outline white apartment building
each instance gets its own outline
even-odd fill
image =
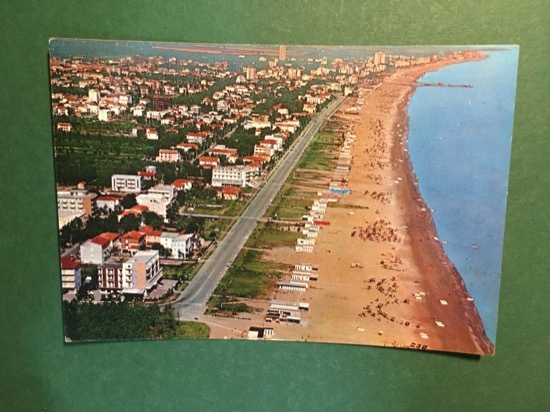
[[[123,294],[125,292],[149,291],[156,285],[161,278],[163,273],[160,264],[159,252],[151,250],[152,251],[139,251],[132,257],[123,263],[123,273],[122,278]]]
[[[219,167],[212,169],[212,187],[235,186],[243,187],[251,185],[255,177],[256,169],[248,166],[237,166]]]
[[[67,257],[61,257],[61,273],[62,287],[63,291],[72,291],[77,292],[80,287],[82,283],[81,278],[81,265],[80,261]]]
[[[167,214],[168,208],[171,202],[167,201],[164,196],[160,194],[144,193],[136,196],[136,200],[138,204],[143,206],[147,206],[148,210],[157,214],[165,219],[167,218]]]
[[[149,210],[161,216],[165,219],[167,218],[167,212],[174,198],[174,186],[159,184],[149,189],[147,193],[140,194],[136,196],[136,200],[139,205],[147,206]]]
[[[73,188],[61,189],[61,188],[57,190],[57,207],[59,212],[66,212],[77,215],[83,212],[88,216],[93,216],[97,214],[97,196],[95,193],[91,193],[86,189]]]
[[[141,192],[141,176],[137,175],[114,174],[111,178],[111,185],[112,191],[119,192],[128,192],[137,193]]]
[[[157,194],[162,196],[166,201],[171,202],[173,202],[172,201],[174,197],[174,187],[171,185],[157,184],[149,189],[148,192],[150,194]]]
[[[188,254],[193,250],[193,234],[185,234],[174,232],[162,232],[160,240],[160,244],[166,249],[171,251],[171,257],[175,259],[187,259]]]
[[[156,157],[156,161],[159,162],[177,163],[182,161],[182,158],[178,150],[170,149],[160,149],[159,152],[158,156]]]

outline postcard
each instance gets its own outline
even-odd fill
[[[507,45],[411,46],[361,46],[233,45],[63,39],[51,39],[49,53],[51,102],[55,160],[64,337],[66,342],[141,339],[207,338],[342,343],[487,355],[495,352],[498,303],[519,47]]]

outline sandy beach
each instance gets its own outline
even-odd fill
[[[275,329],[275,339],[375,345],[478,354],[492,354],[495,348],[486,337],[481,320],[457,270],[446,256],[433,224],[431,211],[420,196],[407,152],[407,106],[421,75],[457,61],[444,59],[432,63],[406,68],[379,76],[374,83],[360,89],[358,97],[350,97],[335,116],[355,137],[351,150],[351,170],[346,175],[351,194],[341,196],[338,202],[329,204],[323,219],[331,224],[321,228],[313,253],[298,253],[287,247],[270,250],[264,256],[271,260],[291,264],[307,262],[319,266],[319,280],[310,281],[306,292],[284,291],[273,292],[273,299],[310,303],[310,311],[303,312],[301,324],[272,323],[266,324]],[[242,330],[252,323],[258,326],[264,324],[262,314],[254,314],[251,321],[220,319],[221,329],[214,327],[212,337],[226,336],[227,326]],[[357,114],[346,114],[347,109],[357,104],[358,99],[363,104]],[[479,54],[470,54],[468,60],[484,58]],[[327,173],[326,189],[330,179]]]

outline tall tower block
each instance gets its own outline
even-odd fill
[[[286,60],[287,54],[286,49],[286,45],[280,45],[279,48],[279,60],[282,61]]]

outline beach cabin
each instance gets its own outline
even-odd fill
[[[303,282],[287,281],[283,281],[277,283],[280,290],[294,291],[303,292],[307,290],[308,288],[308,284]]]

